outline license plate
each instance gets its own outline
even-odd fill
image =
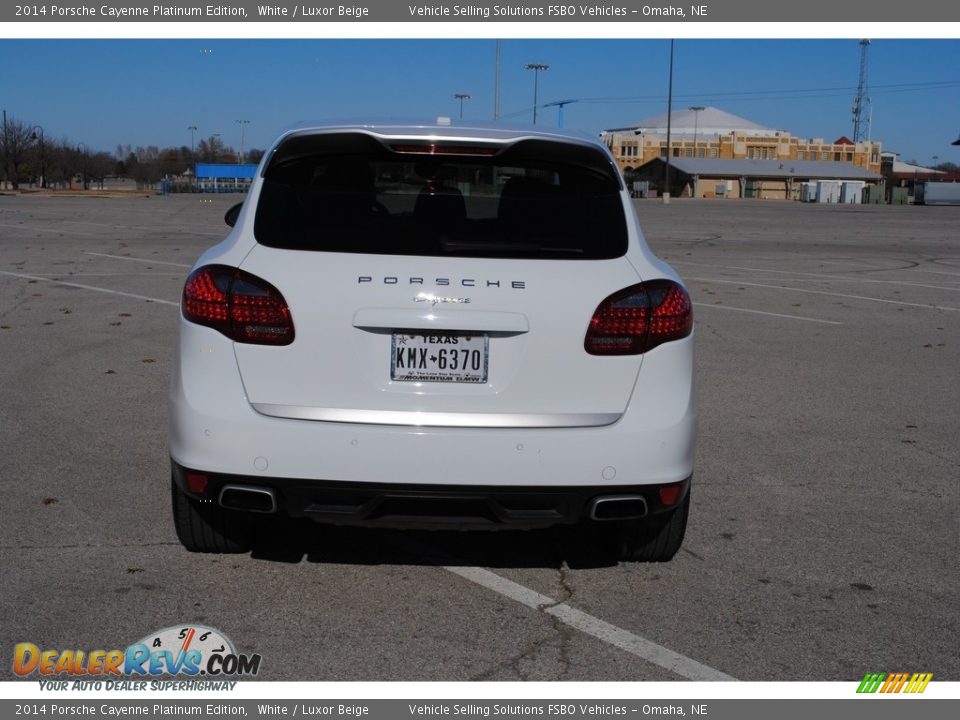
[[[437,333],[398,332],[392,334],[391,363],[391,379],[397,381],[483,383],[487,382],[488,362],[488,336],[483,334]]]

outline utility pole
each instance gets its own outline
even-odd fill
[[[3,111],[3,145],[2,149],[3,153],[3,174],[4,184],[7,180],[7,161],[8,145],[7,120],[7,113],[5,109]]]
[[[673,61],[674,57],[674,39],[670,40],[670,53],[668,83],[668,100],[666,154],[663,200],[663,204],[669,204],[670,196],[670,172],[671,150],[670,146],[671,134],[672,104]]]
[[[574,99],[559,101],[545,104],[544,108],[554,106],[558,106],[558,128],[562,129],[564,126],[564,106],[578,101]]]
[[[495,40],[495,77],[494,100],[494,104],[493,121],[499,120],[500,110],[501,78],[501,40]]]

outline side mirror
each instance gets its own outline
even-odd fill
[[[242,202],[234,205],[227,210],[224,216],[224,220],[227,225],[234,228],[243,205]]]

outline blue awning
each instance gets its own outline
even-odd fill
[[[256,174],[257,164],[200,163],[195,166],[195,176],[198,180],[207,179],[245,179],[252,180]]]

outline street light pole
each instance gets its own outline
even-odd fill
[[[243,120],[239,119],[234,122],[239,124],[241,128],[241,132],[240,151],[238,158],[238,164],[242,164],[243,160],[244,138],[244,129],[245,125],[251,122],[248,120]]]
[[[195,156],[195,133],[198,129],[198,127],[194,125],[190,125],[187,129],[191,131],[191,157]]]
[[[549,69],[549,65],[540,63],[530,63],[525,66],[525,69],[534,71],[535,78],[534,93],[533,124],[536,125],[537,121],[538,85],[538,78],[539,72]]]
[[[465,100],[471,99],[471,95],[464,93],[457,93],[452,96],[460,102],[460,110],[459,119],[462,120],[463,118],[463,105]]]
[[[695,123],[694,142],[693,157],[696,158],[697,156],[697,146],[698,124],[699,112],[704,110],[706,108],[703,106],[690,106],[689,110],[693,111],[695,115]]]
[[[46,189],[45,162],[45,153],[44,132],[42,127],[36,124],[33,129],[31,140],[37,141],[38,137],[36,131],[39,130],[40,156],[40,163],[41,189]]]
[[[77,151],[80,155],[81,159],[81,189],[86,191],[86,158],[87,148],[83,142],[79,142],[76,147]],[[81,151],[81,147],[84,149]]]

